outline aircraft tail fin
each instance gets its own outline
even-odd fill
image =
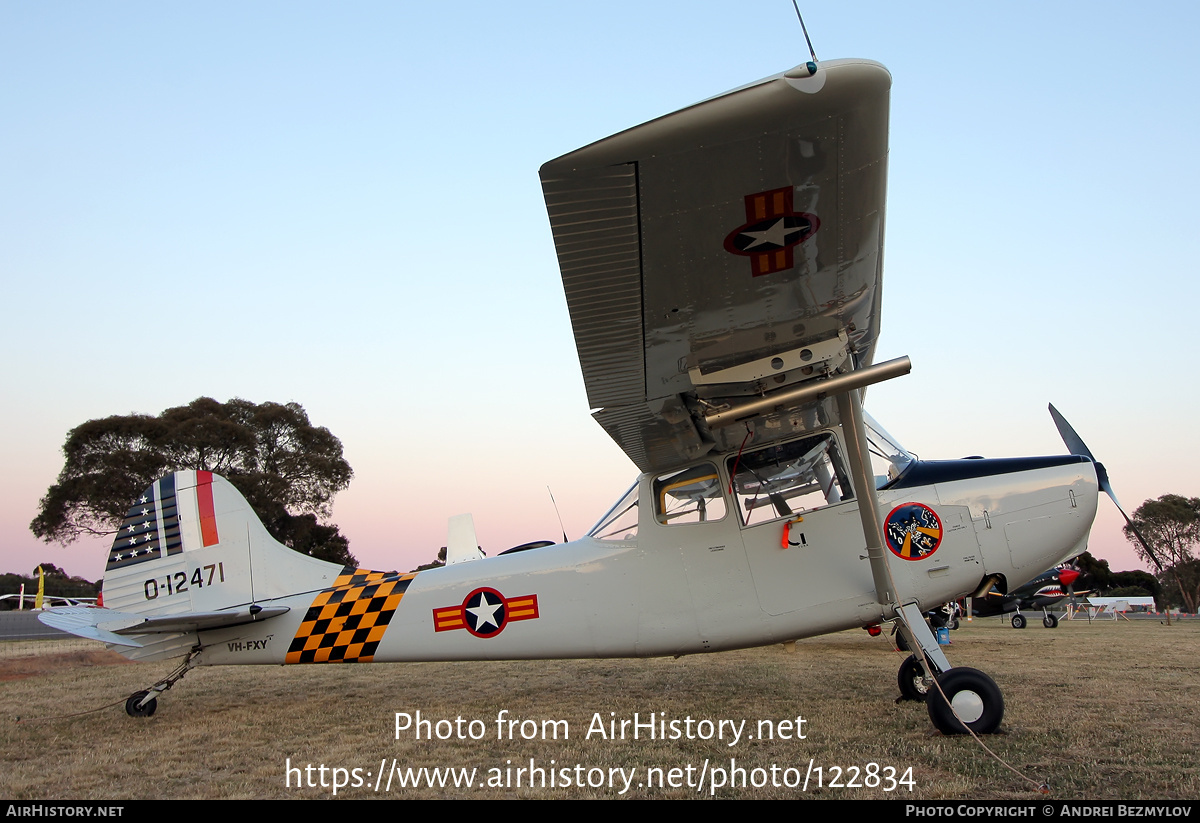
[[[342,566],[300,554],[278,543],[268,532],[240,492],[226,479],[207,471],[182,471],[164,476],[147,488],[131,506],[109,551],[102,594],[105,608],[162,622],[160,618],[247,609],[291,594],[330,587],[345,570]],[[150,652],[134,651],[130,656],[162,658],[182,653],[195,642],[194,630],[139,637]]]

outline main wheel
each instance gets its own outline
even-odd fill
[[[1052,629],[1057,627],[1058,623],[1058,619],[1056,615],[1048,613],[1042,620],[1044,627]]]
[[[132,717],[150,717],[155,713],[157,706],[157,699],[153,698],[140,707],[137,704],[150,692],[146,691],[140,691],[130,695],[125,704],[126,713]]]
[[[926,702],[931,721],[945,735],[967,733],[964,724],[977,734],[989,734],[995,732],[1003,719],[1004,704],[1001,692],[993,680],[981,671],[967,667],[957,667],[938,675],[937,684],[941,688],[931,687],[928,692]]]
[[[946,627],[951,630],[957,630],[960,626],[959,620],[956,616],[950,619]]]
[[[1014,614],[1011,620],[1012,627],[1015,629],[1022,629],[1026,627],[1026,620],[1024,616],[1020,614]]]
[[[927,696],[928,688],[925,683],[925,673],[916,656],[911,654],[900,666],[897,681],[903,699],[924,702]]]

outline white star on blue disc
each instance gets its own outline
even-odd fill
[[[480,592],[480,606],[470,608],[466,609],[476,617],[476,630],[481,630],[488,624],[499,627],[499,623],[495,616],[497,611],[501,609],[503,605],[502,601],[498,601],[494,603],[489,602],[487,592]]]

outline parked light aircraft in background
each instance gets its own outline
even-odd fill
[[[1027,621],[1020,609],[1041,609],[1043,613],[1042,623],[1047,628],[1057,628],[1059,618],[1047,608],[1066,599],[1088,595],[1088,590],[1076,590],[1075,585],[1082,576],[1082,572],[1070,567],[1056,567],[1040,574],[1032,580],[1006,594],[994,587],[982,596],[973,599],[971,609],[974,616],[985,617],[1012,613],[1011,622],[1013,628],[1021,629],[1026,627]]]
[[[874,363],[880,324],[890,76],[881,65],[860,59],[802,65],[607,138],[543,165],[541,177],[587,391],[593,414],[643,473],[584,538],[481,558],[466,523],[455,524],[447,566],[413,574],[343,568],[292,552],[273,541],[232,484],[205,471],[178,472],[156,481],[131,508],[108,558],[101,609],[58,609],[42,618],[51,625],[114,644],[135,660],[184,659],[172,675],[126,701],[130,715],[152,715],[157,697],[195,665],[670,656],[752,647],[897,620],[915,654],[901,668],[900,683],[922,683],[933,723],[945,733],[998,728],[1004,701],[995,682],[977,669],[952,668],[920,614],[962,596],[1014,588],[1084,550],[1097,505],[1097,470],[1087,455],[918,462],[862,411],[864,387],[909,372],[908,358]]]

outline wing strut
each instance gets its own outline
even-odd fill
[[[837,395],[839,416],[846,434],[846,449],[854,487],[858,498],[859,512],[878,601],[884,608],[884,617],[892,610],[899,619],[910,649],[920,648],[924,653],[922,661],[930,678],[950,669],[950,665],[921,613],[916,601],[905,602],[895,588],[888,562],[888,552],[884,551],[882,526],[879,516],[878,501],[869,462],[869,454],[860,394],[857,388]],[[937,671],[927,671],[930,665]]]

